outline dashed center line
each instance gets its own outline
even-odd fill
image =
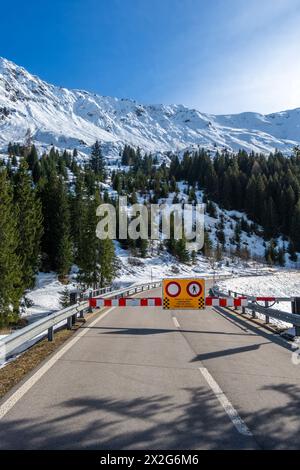
[[[176,317],[172,317],[174,324],[176,328],[181,328],[181,327]]]

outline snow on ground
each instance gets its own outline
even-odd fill
[[[195,264],[188,264],[190,265],[181,264],[173,257],[165,251],[163,251],[145,259],[133,257],[130,257],[128,251],[122,249],[117,241],[115,244],[116,252],[120,262],[120,268],[115,283],[122,285],[127,285],[133,283],[145,283],[151,280],[158,281],[164,278],[173,277],[188,277],[190,276],[203,277],[243,275],[255,275],[258,269],[262,272],[269,273],[273,271],[270,268],[253,261],[243,262],[237,258],[224,257],[222,261],[218,262],[208,259],[201,255],[198,255]]]
[[[229,290],[243,294],[254,296],[283,297],[291,297],[300,296],[300,272],[282,270],[271,275],[256,276],[248,277],[242,277],[230,279],[218,283],[221,291],[225,292]],[[273,308],[291,313],[291,302],[282,302],[277,304]],[[274,319],[270,319],[273,323],[283,327],[288,327],[292,325]]]
[[[196,265],[189,266],[178,263],[174,258],[164,251],[160,256],[145,259],[139,258],[128,257],[128,252],[119,248],[117,250],[121,268],[116,279],[116,282],[122,285],[134,283],[135,284],[147,283],[152,280],[155,281],[159,281],[164,278],[173,277],[178,277],[182,276],[187,277],[191,275],[194,276],[213,276],[214,272],[207,262],[199,260]],[[224,271],[222,269],[222,274],[228,274],[232,273],[229,269]]]
[[[26,309],[26,312],[22,314],[22,317],[26,317],[30,323],[61,309],[60,300],[61,294],[66,286],[59,282],[55,273],[39,273],[37,277],[36,288],[25,296],[33,303],[32,307]],[[77,286],[74,284],[70,283],[67,287],[70,291]]]

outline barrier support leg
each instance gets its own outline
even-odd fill
[[[270,316],[268,315],[266,315],[266,324],[270,324]],[[268,308],[269,307],[269,303],[267,300],[265,303],[265,307]]]

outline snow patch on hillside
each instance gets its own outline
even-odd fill
[[[66,287],[70,291],[76,288],[76,284],[71,282],[68,286],[66,286],[59,282],[56,273],[39,273],[36,279],[36,287],[25,296],[34,304],[26,310],[22,315],[22,317],[26,317],[30,324],[50,314],[62,309],[60,302],[61,294]]]

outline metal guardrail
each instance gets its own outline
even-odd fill
[[[257,297],[246,294],[241,293],[230,290],[229,289],[228,293],[231,297],[231,295],[236,296],[241,296],[246,297],[250,300],[252,301],[256,301]],[[275,302],[277,303],[284,302],[292,302],[293,298],[289,297],[279,297],[271,296],[275,298]]]
[[[76,304],[65,309],[49,315],[46,317],[31,324],[16,332],[9,335],[0,341],[0,363],[7,360],[15,355],[24,351],[40,340],[47,336],[49,341],[53,341],[55,327],[60,327],[63,322],[67,322],[66,325],[69,330],[75,323],[77,317],[84,318],[85,313],[90,310],[89,302],[84,301]],[[161,282],[151,282],[153,283],[144,284],[133,287],[125,288],[114,291],[110,288],[104,289],[106,290],[105,297],[119,298],[145,291],[161,286]],[[103,295],[103,289],[99,289],[98,291],[91,291],[92,295]]]
[[[91,297],[95,297],[101,295],[111,292],[113,292],[113,287],[105,287],[107,288],[102,288],[94,290],[88,290],[79,294],[81,295],[79,296],[80,300],[87,300]]]
[[[257,313],[265,316],[266,325],[270,323],[270,318],[272,318],[292,324],[294,328],[295,326],[297,336],[300,335],[300,314],[293,313],[289,313],[284,311],[274,309],[269,307],[269,302],[265,301],[265,306],[259,305],[256,301],[256,297],[250,296],[246,294],[237,293],[229,290],[227,294],[220,291],[217,287],[213,288],[214,295],[226,297],[232,296],[232,294],[235,296],[242,296],[246,298],[250,301],[247,307],[242,307],[242,314],[246,314],[248,309],[250,310],[254,319],[257,318]],[[285,297],[281,298],[276,298],[276,303],[285,302],[293,302],[294,298],[288,297],[290,298]],[[239,310],[236,306],[234,310]]]

